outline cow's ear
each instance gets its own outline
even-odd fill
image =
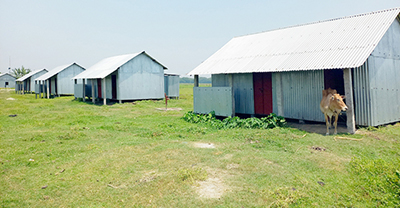
[[[335,99],[334,96],[331,96],[331,100],[334,100]]]
[[[342,99],[346,99],[346,96],[342,95],[342,97],[341,95]]]

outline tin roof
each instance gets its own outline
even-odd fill
[[[139,53],[122,55],[110,57],[102,60],[89,68],[83,72],[72,78],[73,79],[96,79],[100,78],[102,79],[104,78],[132,59],[141,54],[144,54],[151,58],[154,61],[159,64],[165,69],[167,69],[166,67],[147,54],[145,51],[143,51]]]
[[[9,73],[2,73],[1,72],[0,77],[3,76],[8,75],[14,78],[15,78],[15,76]]]
[[[189,75],[204,74],[241,73],[260,72],[271,72],[292,71],[326,69],[339,69],[359,67],[364,63],[375,48],[385,33],[399,14],[400,8],[396,8],[381,11],[341,18],[290,27],[233,38],[219,50],[189,73]]]
[[[67,68],[75,64],[79,66],[79,65],[75,63],[71,63],[73,64],[70,64],[59,66],[53,69],[39,77],[34,80],[39,81],[44,81],[48,79],[62,71]]]
[[[38,70],[32,71],[16,80],[17,81],[23,81],[40,72],[44,70],[47,71],[46,69],[40,69]]]

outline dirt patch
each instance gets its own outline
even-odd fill
[[[199,148],[215,148],[215,145],[211,143],[204,143],[197,142],[193,143],[193,146]]]
[[[221,197],[228,189],[228,186],[224,183],[223,178],[225,178],[229,176],[228,172],[227,171],[216,169],[218,170],[208,168],[207,170],[208,176],[207,180],[198,182],[197,186],[195,186],[196,190],[196,191],[200,197],[205,198],[217,199]]]
[[[12,98],[8,98],[5,100],[17,100],[13,98]]]
[[[233,154],[227,154],[222,158],[228,160],[232,158],[233,156]]]
[[[199,186],[197,189],[197,193],[198,193],[200,197],[207,198],[220,198],[223,194],[225,191],[225,187],[221,179],[217,178],[209,178],[205,181],[203,181],[199,182]]]
[[[326,124],[315,123],[309,124],[306,123],[302,124],[295,122],[287,122],[288,126],[295,128],[312,133],[315,133],[325,135],[326,133]],[[346,128],[345,124],[339,124],[338,122],[337,130],[338,134],[344,134],[348,133],[347,126]],[[329,132],[331,136],[334,132],[334,127],[332,126]]]
[[[239,168],[239,164],[237,164],[231,163],[233,164],[229,164],[225,167],[229,170],[230,169],[235,169]]]
[[[164,111],[180,111],[183,109],[181,108],[166,108],[168,109],[164,108],[156,108],[157,110]]]

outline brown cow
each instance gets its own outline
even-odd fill
[[[327,131],[326,135],[329,135],[329,129],[331,125],[331,120],[333,116],[335,116],[334,127],[335,127],[334,134],[337,134],[337,124],[338,116],[341,112],[342,111],[346,111],[348,108],[344,102],[343,103],[343,99],[345,99],[345,96],[342,96],[336,93],[338,92],[334,89],[328,88],[330,89],[324,90],[322,91],[323,95],[323,97],[320,104],[320,108],[321,110],[324,114],[326,122]]]

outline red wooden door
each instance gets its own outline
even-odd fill
[[[98,93],[98,98],[102,98],[102,92],[101,79],[97,79],[97,83]]]
[[[272,91],[272,78],[271,73],[254,73],[253,76],[254,96],[254,100],[255,114],[258,114],[267,115],[273,112]]]

